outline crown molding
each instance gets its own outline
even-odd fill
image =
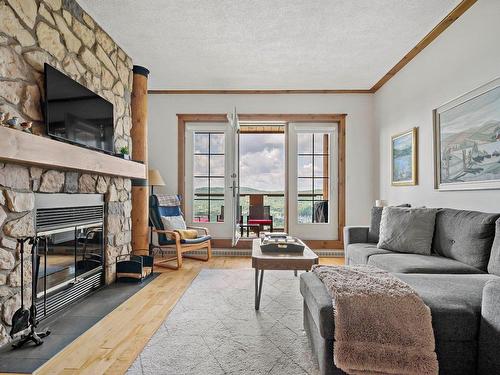
[[[299,89],[283,90],[279,89],[257,90],[249,90],[229,89],[225,90],[209,89],[179,90],[173,90],[154,89],[148,90],[148,94],[186,95],[194,95],[198,94],[200,95],[223,94],[241,94],[245,95],[252,94],[260,94],[258,95],[267,94],[368,94],[372,93],[372,89]]]

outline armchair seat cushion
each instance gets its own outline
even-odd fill
[[[181,240],[181,243],[188,244],[196,244],[211,240],[211,236],[210,235],[207,235],[193,239],[187,239]]]
[[[193,239],[181,239],[180,242],[182,244],[198,244],[207,241],[211,240],[211,236],[210,235],[206,235]],[[165,239],[165,236],[159,236],[159,244],[163,246],[168,245],[175,245],[175,240]]]
[[[255,224],[264,225],[268,225],[272,224],[272,220],[268,219],[249,219],[248,222],[248,224]]]

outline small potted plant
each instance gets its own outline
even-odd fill
[[[124,146],[119,149],[120,154],[118,156],[126,160],[130,160],[130,157],[129,150],[128,146]]]

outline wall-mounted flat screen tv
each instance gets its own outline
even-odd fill
[[[46,95],[45,106],[45,119],[48,135],[54,138],[89,148],[103,151],[107,153],[113,153],[114,124],[113,111],[113,104],[98,95],[56,69],[45,63],[45,91]]]

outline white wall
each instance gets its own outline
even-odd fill
[[[375,122],[378,133],[375,148],[375,157],[378,161],[379,179],[379,190],[375,195],[392,203],[408,202],[417,205],[483,210],[488,212],[500,212],[500,190],[439,192],[434,189],[432,110],[453,99],[495,78],[500,76],[500,0],[480,0],[375,94]],[[419,185],[414,187],[392,187],[390,181],[390,136],[415,126],[420,127],[419,168]]]
[[[373,158],[373,141],[374,137],[373,126],[373,95],[367,94],[332,95],[296,95],[288,94],[284,95],[149,95],[149,157],[150,167],[159,169],[167,185],[165,191],[169,193],[177,192],[177,113],[228,113],[236,106],[239,113],[285,113],[319,113],[347,113],[346,126],[346,141],[347,145],[346,166],[347,171],[346,186],[346,194],[347,224],[369,224],[369,212],[375,196],[374,192],[376,188]]]

